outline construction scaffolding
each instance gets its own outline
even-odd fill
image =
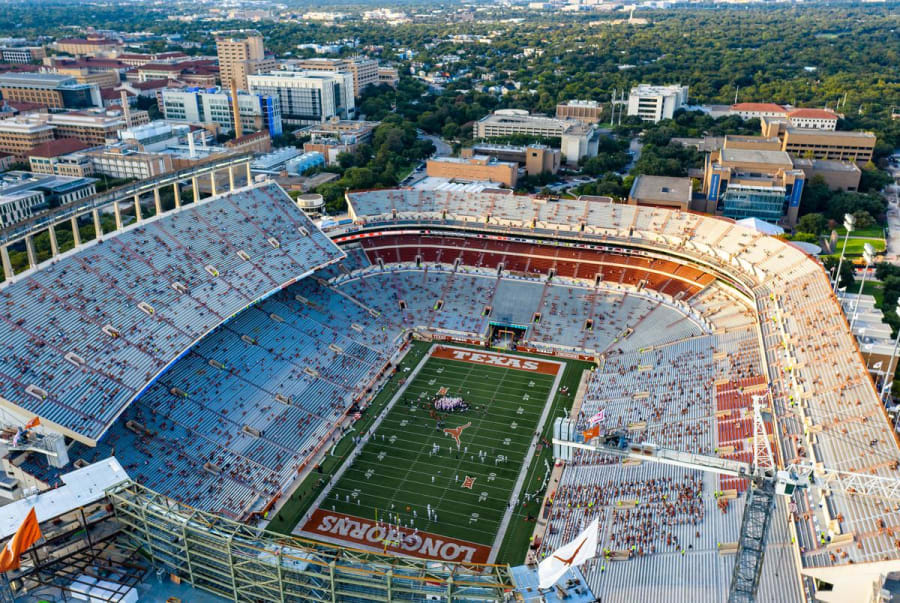
[[[174,579],[234,601],[262,600],[269,601],[411,601],[434,600],[463,601],[503,601],[514,589],[507,565],[465,565],[392,556],[331,545],[277,534],[194,509],[130,481],[112,489],[106,495],[131,546],[149,559],[156,569],[168,572]]]

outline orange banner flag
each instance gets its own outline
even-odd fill
[[[40,425],[40,421],[39,417],[35,416],[25,424],[25,428],[27,429],[31,429]]]
[[[592,439],[599,436],[600,430],[600,425],[598,424],[583,432],[583,434],[585,443],[589,442]]]
[[[20,567],[20,556],[42,537],[34,507],[32,507],[21,526],[0,553],[0,572],[6,572]]]

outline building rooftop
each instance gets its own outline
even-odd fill
[[[661,200],[675,202],[690,202],[692,195],[692,186],[690,178],[682,177],[670,177],[643,175],[639,175],[635,179],[629,195],[634,200]]]
[[[570,100],[558,104],[565,106],[597,108],[601,105],[598,101],[590,100]]]
[[[5,73],[0,76],[0,86],[58,86],[66,84],[77,84],[75,78],[69,75],[65,75],[46,73]]]
[[[61,475],[62,486],[14,502],[0,507],[0,538],[6,539],[18,530],[28,513],[34,508],[39,523],[58,517],[78,508],[105,498],[107,489],[129,480],[128,475],[114,456],[104,460]]]
[[[829,110],[810,108],[799,108],[791,111],[787,113],[787,117],[798,118],[827,119],[837,119],[839,116],[835,113]]]
[[[330,72],[312,71],[306,70],[298,71],[285,70],[281,71],[274,71],[266,73],[252,74],[247,77],[272,77],[284,79],[298,79],[302,78],[327,80],[337,78],[342,78],[344,74]]]
[[[758,112],[773,112],[786,113],[786,110],[783,106],[773,103],[742,102],[744,103],[738,103],[731,105],[731,110],[735,111]]]
[[[28,190],[41,189],[59,193],[63,193],[97,181],[97,179],[91,178],[41,174],[25,171],[11,171],[0,174],[0,197],[18,193]]]
[[[496,166],[500,165],[513,166],[517,166],[518,164],[511,162],[499,161],[492,157],[487,155],[474,155],[471,157],[454,157],[444,156],[431,158],[427,161],[439,163],[450,163],[476,165],[487,165]]]
[[[799,135],[810,135],[818,137],[846,138],[849,137],[874,141],[876,137],[874,133],[870,132],[854,131],[828,130],[812,128],[801,128],[789,127],[785,130],[790,134]]]
[[[754,164],[765,164],[789,168],[793,166],[790,156],[785,151],[773,151],[749,149],[735,149],[727,147],[721,150],[720,162],[725,163],[732,163],[739,164],[743,163]]]
[[[56,157],[83,150],[89,147],[78,139],[74,138],[60,138],[35,146],[28,154],[28,156],[49,158]]]
[[[120,41],[114,39],[95,37],[88,38],[66,38],[58,40],[56,44],[71,44],[94,45],[121,45]]]
[[[462,193],[479,193],[484,191],[496,189],[497,184],[493,182],[481,181],[467,181],[463,182],[458,180],[445,178],[428,176],[412,185],[414,189],[426,191],[438,191]]]
[[[13,133],[35,133],[44,130],[53,130],[53,126],[47,123],[43,120],[39,120],[32,117],[17,117],[9,119],[0,120],[0,132]]]
[[[487,115],[480,120],[481,123],[502,125],[509,124],[527,124],[537,128],[548,129],[557,129],[562,133],[576,130],[577,129],[587,129],[591,128],[579,120],[571,119],[561,119],[539,115],[532,115],[527,113],[527,111],[513,110],[499,110]]]
[[[679,84],[665,85],[640,84],[631,89],[631,93],[639,95],[663,95],[679,93],[686,87]]]
[[[851,173],[860,171],[859,167],[852,161],[846,161],[797,158],[793,160],[795,168],[810,168],[818,172],[826,171],[833,172],[847,172]]]

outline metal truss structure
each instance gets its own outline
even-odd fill
[[[465,565],[384,555],[280,535],[197,510],[134,483],[127,483],[108,491],[108,499],[131,547],[149,558],[151,564],[194,586],[233,601],[278,601],[329,602],[345,600],[362,601],[412,601],[435,600],[462,601],[502,601],[513,588],[507,565]]]
[[[728,599],[728,603],[754,603],[764,559],[766,542],[770,520],[773,513],[775,500],[775,485],[769,482],[762,482],[758,484],[754,484],[748,489],[747,500],[743,515],[738,543],[738,548],[732,574]]]
[[[27,595],[37,600],[82,597],[86,589],[93,589],[91,596],[94,601],[121,601],[126,594],[142,580],[150,568],[148,563],[134,551],[121,548],[122,527],[115,519],[105,500],[72,510],[42,524],[43,538],[22,556],[20,568],[6,573],[0,588],[0,603],[20,601]],[[102,587],[98,586],[97,580],[102,581]]]

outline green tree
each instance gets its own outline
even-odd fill
[[[854,285],[855,281],[854,272],[852,262],[845,260],[841,265],[839,287],[851,289]],[[833,272],[839,263],[839,259],[832,256],[824,256],[823,260],[823,264],[826,270],[833,279]]]
[[[818,235],[826,229],[826,220],[824,216],[818,213],[811,213],[800,217],[797,223],[796,228],[797,231],[814,235]]]

